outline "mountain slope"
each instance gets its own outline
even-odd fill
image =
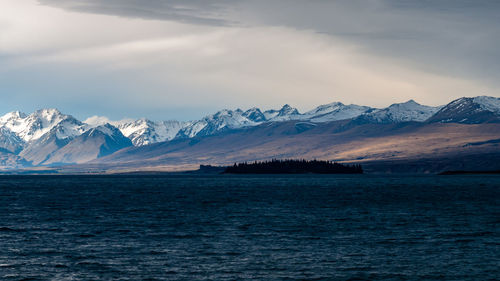
[[[450,123],[476,124],[485,123],[500,123],[500,98],[481,96],[479,97],[469,98],[464,97],[451,102],[442,108],[433,116],[428,120],[429,122]]]
[[[444,124],[406,123],[406,125],[394,124],[364,124],[345,130],[337,130],[350,121],[343,120],[318,124],[305,130],[298,129],[301,121],[278,122],[232,131],[228,131],[222,134],[193,139],[177,140],[140,147],[127,148],[109,156],[92,161],[93,165],[103,168],[107,166],[124,169],[140,169],[141,167],[196,166],[200,164],[214,164],[227,165],[235,162],[261,160],[276,158],[298,158],[334,160],[352,162],[402,161],[412,161],[424,158],[434,159],[437,164],[442,159],[448,159],[470,155],[482,155],[486,158],[498,151],[498,144],[491,140],[500,139],[500,124],[480,124],[476,125],[454,124]],[[474,165],[474,163],[465,163],[458,161],[457,165]],[[442,167],[436,164],[433,171],[437,171]]]
[[[108,124],[104,124],[90,129],[81,135],[76,137],[59,149],[51,154],[49,158],[42,163],[45,164],[76,163],[82,163],[111,154],[123,148],[132,146],[132,142],[127,138],[116,128]]]
[[[35,165],[42,165],[46,163],[55,152],[66,145],[72,138],[58,138],[58,131],[61,127],[53,127],[50,131],[46,133],[41,137],[37,139],[31,141],[27,143],[27,144],[19,154],[22,157],[31,162]]]
[[[18,137],[15,133],[6,128],[2,127],[0,127],[0,148],[6,149],[6,150],[15,154],[17,154],[22,150],[24,145],[24,141]]]
[[[24,168],[32,166],[30,162],[27,161],[23,158],[5,149],[1,148],[0,149],[0,170],[4,171],[7,170]]]

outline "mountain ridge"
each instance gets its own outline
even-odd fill
[[[279,109],[262,111],[261,109],[254,107],[244,111],[240,109],[224,109],[198,120],[185,122],[172,120],[168,121],[154,121],[143,118],[135,120],[131,119],[112,121],[105,117],[94,116],[81,121],[56,109],[41,109],[29,114],[16,111],[10,112],[0,117],[0,147],[8,152],[23,158],[26,162],[16,161],[36,166],[87,162],[106,156],[124,148],[146,146],[160,143],[186,139],[198,140],[207,137],[238,131],[243,131],[262,126],[292,122],[294,126],[289,126],[284,135],[293,135],[306,132],[327,123],[339,123],[333,127],[332,133],[338,133],[363,124],[395,124],[416,123],[421,124],[444,123],[474,124],[493,123],[500,123],[500,98],[484,96],[459,98],[443,106],[433,107],[422,105],[412,100],[406,102],[393,104],[385,108],[376,108],[351,104],[347,105],[337,102],[321,105],[302,114],[295,108],[287,104]],[[101,147],[106,153],[96,153]],[[8,165],[0,168],[9,169]],[[276,133],[269,131],[272,136]],[[81,151],[86,151],[86,155]]]

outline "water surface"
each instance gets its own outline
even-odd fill
[[[500,176],[478,176],[289,176],[0,176],[0,280],[401,280],[498,280],[500,273]]]

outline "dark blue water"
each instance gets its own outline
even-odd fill
[[[94,177],[0,177],[0,280],[352,280],[498,280],[500,276],[500,176],[438,176],[398,177],[356,176],[245,176]]]

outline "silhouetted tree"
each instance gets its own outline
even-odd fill
[[[308,161],[304,159],[300,160],[289,159],[281,160],[273,159],[270,161],[261,161],[263,162],[256,161],[250,164],[246,162],[242,163],[236,163],[232,166],[226,168],[224,173],[245,174],[299,174],[306,173],[329,174],[362,174],[363,170],[360,164],[350,165],[342,164],[330,161],[314,160]]]

